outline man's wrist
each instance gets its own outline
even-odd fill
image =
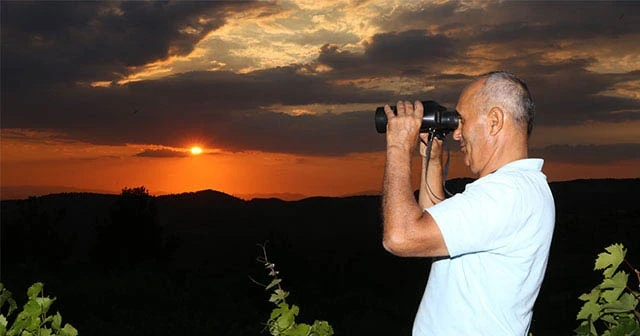
[[[395,144],[391,145],[388,145],[387,148],[387,153],[411,153],[412,150],[413,149],[408,146],[404,145]]]

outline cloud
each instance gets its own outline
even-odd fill
[[[402,99],[433,99],[453,109],[461,90],[478,74],[498,68],[515,72],[527,81],[537,104],[536,126],[571,126],[591,121],[612,122],[639,120],[640,100],[634,93],[640,90],[640,64],[631,56],[640,54],[638,6],[629,3],[483,2],[478,6],[456,1],[437,4],[410,2],[392,9],[381,6],[378,15],[360,23],[359,32],[372,32],[357,45],[358,35],[339,25],[335,18],[301,14],[303,7],[274,5],[267,2],[28,2],[2,2],[2,128],[7,129],[31,129],[51,132],[60,138],[97,144],[150,144],[180,148],[198,139],[206,147],[233,151],[256,150],[314,155],[335,155],[381,150],[385,138],[374,131],[373,110],[355,109],[338,113],[290,115],[273,106],[384,104]],[[306,57],[286,66],[266,67],[249,72],[224,71],[220,61],[229,62],[231,68],[258,67],[247,54],[238,54],[239,50],[252,50],[252,42],[286,49],[291,45],[303,49],[323,41],[328,41],[312,50],[295,50]],[[119,80],[157,61],[188,54],[197,46],[203,50],[196,67],[208,64],[212,71],[189,71],[189,58],[165,65],[181,71],[166,77],[95,88],[85,84],[97,80]],[[214,36],[199,44],[210,33],[224,28],[228,20],[244,20],[232,14],[264,6],[266,17],[247,16],[244,27],[253,27],[255,33],[251,41]],[[620,62],[607,73],[595,71],[603,61],[601,54],[613,37],[622,51],[608,53],[606,61]],[[335,24],[335,28],[297,31],[314,18]],[[160,156],[174,153],[146,151],[139,156]],[[261,29],[269,28],[269,34],[259,35]]]
[[[2,75],[13,89],[26,86],[98,81],[121,79],[133,71],[136,67],[174,55],[184,55],[193,50],[195,44],[208,33],[224,24],[226,15],[261,4],[242,2],[220,2],[216,1],[202,2],[95,1],[73,2],[3,2],[2,39],[3,50]]]
[[[205,140],[204,146],[237,151],[258,149],[268,151],[313,154],[341,154],[357,151],[369,151],[380,146],[373,145],[377,139],[373,122],[374,110],[335,114],[296,116],[266,110],[262,107],[276,104],[297,105],[308,102],[345,103],[356,97],[361,102],[379,102],[381,95],[391,95],[387,92],[364,90],[351,86],[342,87],[330,84],[321,77],[298,74],[296,66],[243,74],[223,72],[201,72],[179,75],[163,80],[135,82],[121,88],[92,88],[78,87],[66,92],[67,99],[62,100],[55,94],[42,93],[38,100],[9,97],[2,115],[3,126],[7,128],[38,127],[57,130],[71,138],[90,143],[117,145],[138,143],[183,147],[194,138]]]
[[[169,157],[187,157],[191,155],[187,152],[168,149],[147,149],[139,153],[135,154],[135,156],[140,157],[166,158]]]
[[[424,30],[407,30],[409,31],[382,33],[372,36],[370,40],[364,43],[364,53],[358,53],[346,50],[341,50],[338,45],[327,44],[323,46],[317,59],[319,63],[331,67],[341,78],[397,74],[406,74],[410,76],[422,76],[436,72],[438,68],[444,68],[450,59],[456,56],[455,41],[443,35],[434,35]]]
[[[454,41],[450,38],[443,35],[434,35],[422,30],[406,30],[408,31],[379,34],[374,36],[371,43],[366,44],[365,55],[375,63],[384,64],[391,64],[396,63],[404,65],[425,66],[432,62],[444,60],[455,55],[454,48]]]
[[[595,164],[607,164],[622,160],[629,160],[640,159],[640,143],[635,143],[631,144],[590,145],[554,145],[538,149],[534,149],[530,151],[530,157],[540,157],[550,161],[566,163]]]

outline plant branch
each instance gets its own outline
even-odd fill
[[[262,287],[266,287],[265,288],[268,286],[264,284],[259,282],[251,277],[252,276],[248,276],[249,279],[256,284]]]

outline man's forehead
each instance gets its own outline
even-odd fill
[[[470,108],[474,102],[474,100],[477,96],[478,91],[482,88],[482,85],[487,78],[482,78],[475,81],[470,84],[463,90],[461,94],[458,102],[457,107],[458,113],[461,110],[465,110]]]

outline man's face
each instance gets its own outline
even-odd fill
[[[463,153],[465,165],[469,167],[473,174],[480,175],[488,160],[487,157],[489,144],[488,134],[485,129],[486,123],[486,116],[478,113],[475,101],[477,91],[481,88],[483,81],[481,80],[475,82],[470,85],[463,91],[457,104],[456,109],[460,115],[460,121],[458,127],[453,134],[455,140],[460,141],[461,151]]]

